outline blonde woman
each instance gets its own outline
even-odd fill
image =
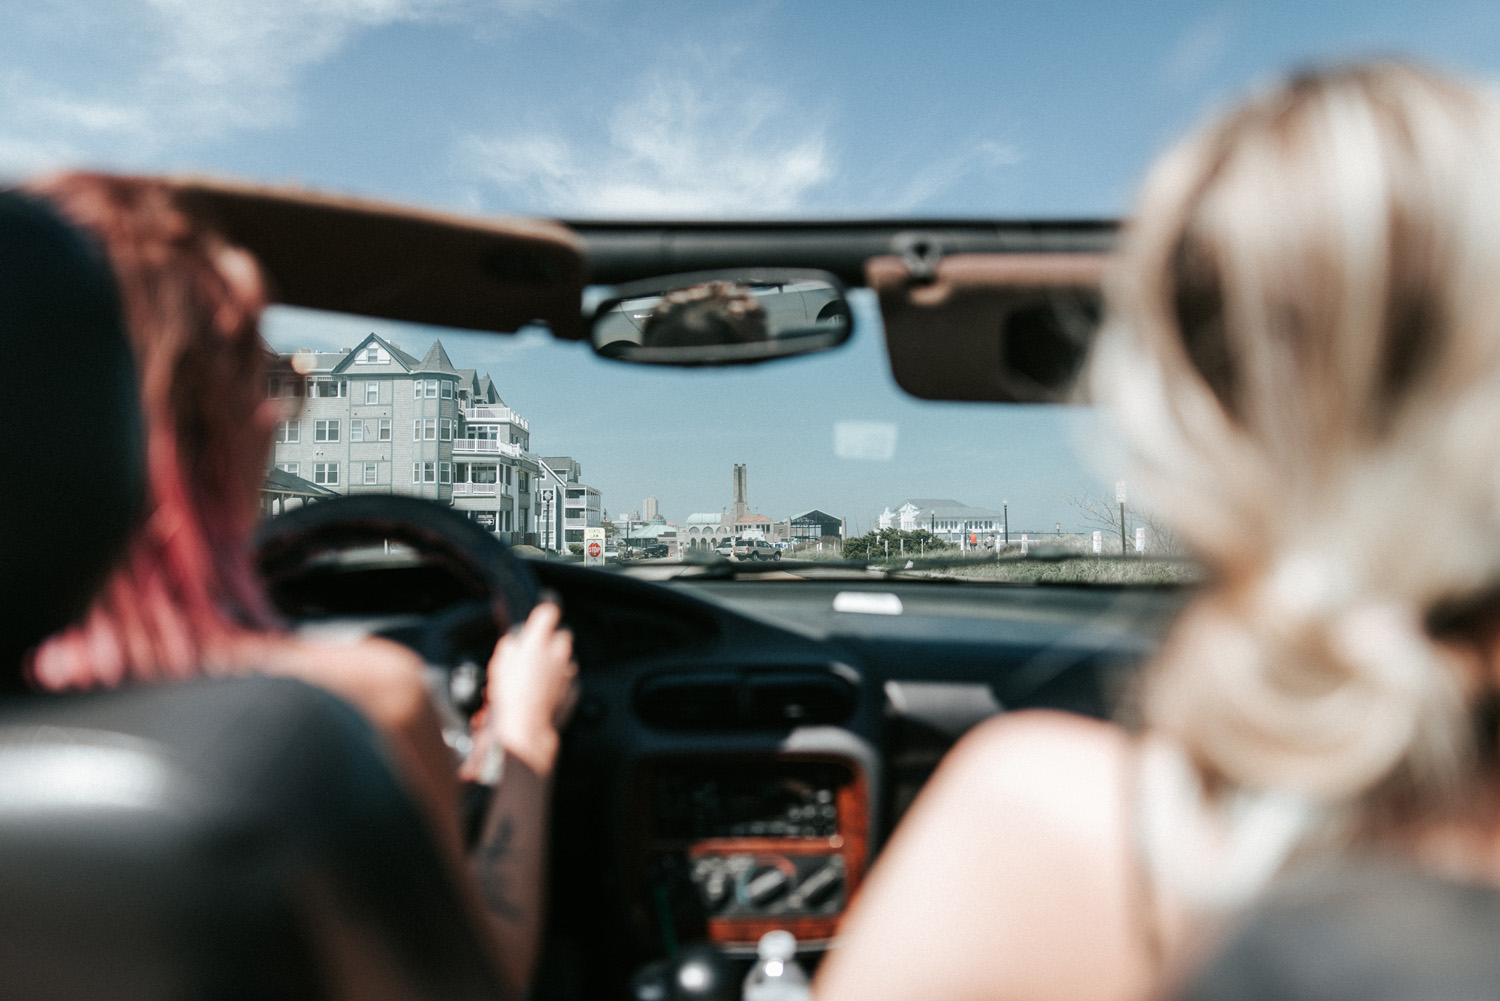
[[[873,872],[815,986],[822,1001],[939,998],[1124,999],[1147,997],[1216,925],[1295,861],[1359,846],[1397,853],[1422,867],[1473,883],[1500,885],[1500,827],[1494,701],[1500,669],[1500,107],[1486,90],[1405,65],[1381,63],[1301,76],[1244,104],[1171,149],[1151,171],[1107,288],[1108,318],[1090,367],[1093,398],[1113,412],[1133,450],[1136,479],[1199,555],[1212,580],[1180,619],[1141,681],[1142,734],[1055,714],[1013,714],[978,728],[955,748],[911,810]]]

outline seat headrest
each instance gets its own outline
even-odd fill
[[[118,556],[139,515],[144,495],[143,429],[134,369],[113,277],[102,251],[43,202],[13,191],[0,191],[0,346],[7,378],[0,402],[4,431],[0,435],[0,468],[5,470],[6,486],[0,498],[0,689],[19,685],[18,660],[23,651],[82,612]]]

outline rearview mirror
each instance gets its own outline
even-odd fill
[[[844,289],[835,276],[822,271],[780,268],[710,271],[653,278],[591,291],[595,307],[587,311],[593,348],[602,356],[630,362],[681,366],[746,364],[825,350],[848,339],[852,325]]]

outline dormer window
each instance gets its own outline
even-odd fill
[[[356,360],[356,364],[384,364],[390,362],[390,356],[381,346],[372,344],[359,352]]]

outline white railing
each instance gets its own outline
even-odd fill
[[[453,483],[452,495],[495,495],[498,491],[498,483]]]
[[[473,421],[498,421],[511,423],[529,432],[529,421],[508,407],[471,407],[464,410],[466,420]]]
[[[453,442],[453,452],[458,453],[474,453],[501,454],[520,459],[522,452],[521,445],[489,439],[455,438]]]

